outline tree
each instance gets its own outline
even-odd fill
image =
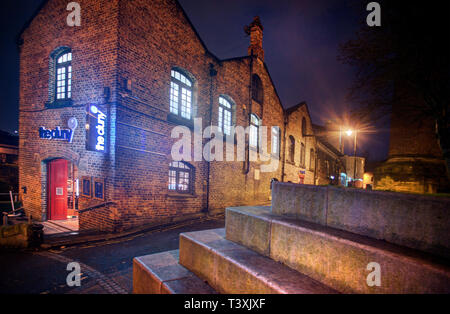
[[[372,121],[381,119],[391,112],[393,104],[405,114],[412,115],[418,120],[426,118],[433,119],[436,125],[436,132],[437,140],[446,161],[447,175],[450,179],[450,96],[450,51],[449,47],[450,33],[450,28],[448,24],[448,16],[450,12],[450,6],[448,1],[436,1],[420,2],[420,5],[404,1],[380,0],[382,20],[381,26],[369,27],[366,22],[367,11],[355,38],[341,45],[339,58],[343,63],[356,67],[355,81],[349,94],[350,99],[359,105],[353,116],[361,121],[368,120]],[[362,7],[366,8],[368,1],[357,1]]]

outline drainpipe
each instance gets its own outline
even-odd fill
[[[209,66],[210,86],[210,95],[209,122],[211,127],[212,125],[212,116],[214,99],[213,92],[213,79],[217,74],[217,70],[214,69],[214,64],[210,63]],[[207,161],[207,176],[206,203],[206,212],[209,212],[209,206],[210,186],[210,176],[211,168],[210,161]]]
[[[252,82],[253,74],[253,70],[254,54],[252,49],[251,52],[251,57],[249,66],[250,70],[249,99],[249,105],[248,122],[248,126],[250,130],[251,121],[252,107],[252,92],[253,86]],[[248,174],[250,169],[249,150],[250,152],[249,137],[249,133],[246,145],[247,143],[246,156],[246,160],[244,163],[244,174]]]
[[[284,127],[283,134],[283,152],[282,169],[281,182],[284,182],[285,180],[285,165],[286,157],[285,159],[286,151],[286,134],[287,130],[288,118],[287,114],[285,110],[283,110]]]

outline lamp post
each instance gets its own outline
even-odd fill
[[[349,130],[346,132],[348,136],[351,136],[354,132],[354,174],[353,181],[355,181],[356,177],[356,160],[357,142],[357,135],[358,131],[357,130],[353,131],[351,130]]]

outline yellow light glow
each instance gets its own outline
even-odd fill
[[[348,136],[351,136],[353,132],[352,130],[347,130],[346,133]]]

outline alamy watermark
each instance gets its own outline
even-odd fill
[[[185,126],[177,126],[171,130],[171,137],[177,140],[172,147],[171,154],[173,161],[184,161],[188,162],[195,161],[225,161],[229,162],[236,161],[258,161],[262,162],[260,172],[274,172],[278,170],[280,159],[279,147],[276,147],[275,151],[268,149],[268,127],[262,126],[255,128],[251,126],[245,128],[241,126],[231,126],[229,134],[224,135],[218,126],[209,126],[202,130],[202,118],[194,118],[194,131]],[[279,127],[272,127],[271,132],[277,136],[281,133]],[[203,143],[204,138],[208,140],[204,146]],[[278,142],[278,136],[276,141]]]
[[[367,284],[370,288],[375,286],[380,287],[381,285],[381,267],[379,263],[374,262],[370,262],[366,267],[367,271],[371,271],[367,277],[366,280]]]
[[[66,278],[66,282],[69,287],[80,287],[81,285],[81,267],[79,263],[75,262],[72,262],[67,264],[66,270],[70,272]]]

